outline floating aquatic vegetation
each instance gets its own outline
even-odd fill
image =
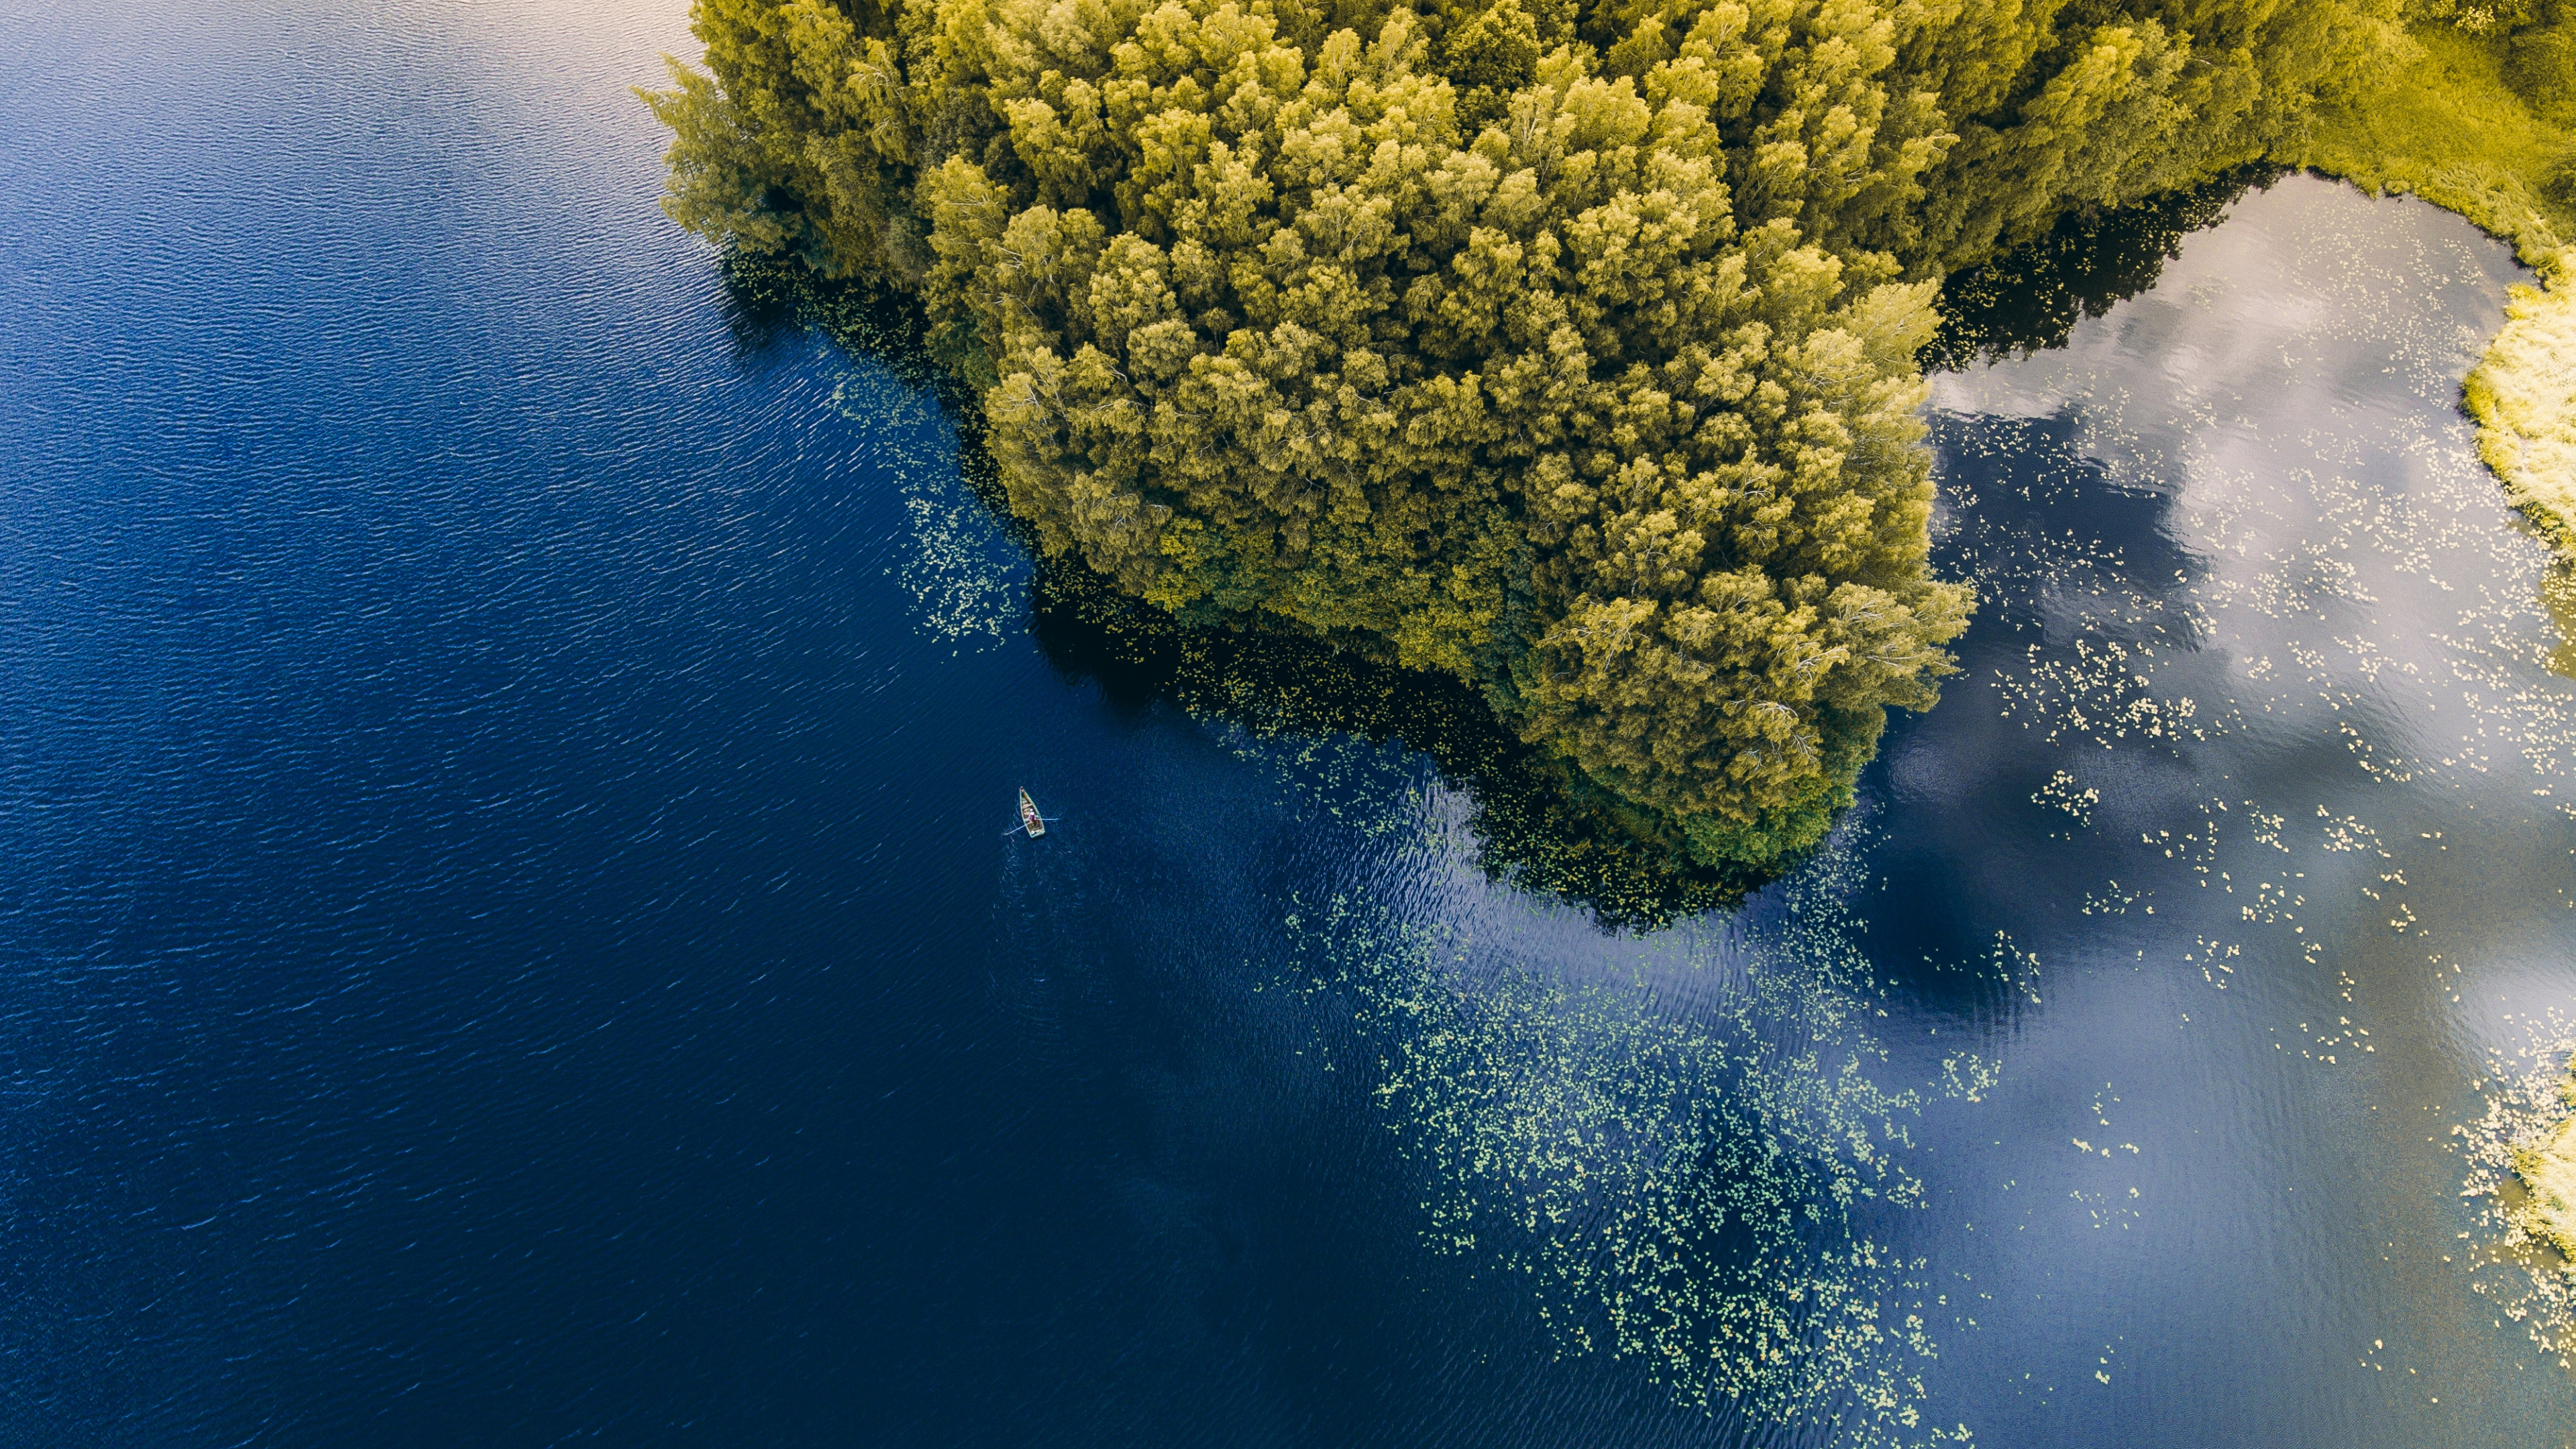
[[[2332,852],[2369,852],[2383,859],[2391,858],[2374,828],[2364,823],[2356,816],[2335,814],[2322,804],[2316,807],[2316,817],[2325,822],[2322,845],[2325,850]]]
[[[1994,978],[2035,1006],[2044,1004],[2039,984],[2043,972],[2038,955],[2018,947],[2007,932],[1998,931],[1987,961]]]
[[[999,501],[975,427],[981,411],[966,407],[954,381],[923,348],[918,310],[903,300],[852,281],[833,282],[786,262],[735,253],[727,256],[724,275],[738,310],[737,330],[751,346],[767,333],[792,329],[820,331],[849,355],[839,365],[831,404],[857,431],[850,450],[896,480],[912,546],[886,570],[915,602],[919,628],[959,649],[994,647],[1015,632],[1027,616],[1028,552]]]
[[[2054,772],[2048,782],[2032,795],[2032,803],[2057,809],[2072,817],[2077,828],[2085,828],[2091,825],[2093,807],[2099,803],[2100,797],[2098,788],[2083,785],[2068,771],[2061,769]]]
[[[1998,675],[1997,688],[2006,715],[2023,714],[2042,727],[2041,739],[2050,744],[2082,739],[2106,748],[2114,741],[2136,736],[2142,743],[2209,739],[2223,726],[2199,719],[2200,705],[2189,695],[2160,700],[2153,692],[2149,676],[2135,671],[2154,658],[2151,645],[2137,650],[2118,638],[2079,637],[2070,656],[2043,658],[2034,645],[2027,669],[2015,675]]]
[[[2002,1075],[2000,1063],[1973,1052],[1959,1052],[1945,1058],[1943,1065],[1943,1095],[1973,1103],[1980,1102],[2000,1084]]]
[[[857,451],[897,481],[911,537],[911,548],[886,570],[915,602],[919,628],[960,648],[998,646],[1026,616],[1027,562],[1016,541],[958,471],[958,448],[934,397],[874,360],[862,358],[846,365],[832,395],[835,409],[865,430]]]
[[[2570,1054],[2576,1044],[2564,1021],[2553,1011],[2530,1045],[2495,1058],[2486,1112],[2478,1122],[2454,1129],[2465,1141],[2469,1173],[2462,1195],[2481,1200],[2483,1225],[2494,1239],[2476,1264],[2475,1289],[2495,1301],[2504,1316],[2524,1326],[2533,1344],[2568,1368],[2576,1368],[2576,1241],[2571,1241],[2569,1204],[2576,1203],[2576,1079],[2571,1076]]]
[[[1729,934],[1684,931],[1639,944],[1630,972],[1561,968],[1536,944],[1406,919],[1347,895],[1290,920],[1301,989],[1346,1000],[1380,1072],[1373,1093],[1425,1183],[1424,1239],[1438,1251],[1474,1255],[1525,1276],[1562,1348],[1633,1359],[1686,1403],[1855,1445],[1968,1442],[1968,1430],[1926,1422],[1922,1370],[1936,1352],[1926,1324],[1926,1263],[1901,1259],[1869,1225],[1873,1213],[1919,1207],[1923,1188],[1904,1163],[1921,1094],[1877,1083],[1886,1055],[1864,1026],[1881,1005],[1846,902],[1866,874],[1848,832],[1785,885],[1781,907]],[[1944,1063],[1946,1090],[1974,1102],[1999,1079],[1996,1063],[1962,1053]]]
[[[1946,461],[1943,547],[1975,578],[2003,639],[1970,637],[1971,669],[1985,676],[1990,715],[2042,756],[2013,762],[2018,793],[2070,814],[2080,783],[2103,782],[2094,818],[2120,824],[2082,842],[2110,854],[2081,912],[2139,936],[2141,969],[2152,971],[2157,910],[2184,964],[2239,1010],[2288,1002],[2263,1050],[2307,1070],[2349,1070],[2366,1091],[2410,1074],[2369,987],[2419,990],[2424,966],[2457,1015],[2472,977],[2439,946],[2494,940],[2493,925],[2459,908],[2460,835],[2561,824],[2576,718],[2567,675],[2576,578],[2507,515],[2449,405],[2484,327],[2463,325],[2497,282],[2493,258],[2390,245],[2335,195],[2308,220],[2270,212],[2280,270],[2249,287],[2242,250],[2216,267],[2188,255],[2167,267],[2163,291],[2056,353],[1936,379],[1934,432]],[[2576,1283],[2547,1184],[2576,1204],[2575,1126],[2568,1126],[2567,1031],[2556,1026],[2517,1063],[2500,1063],[2494,1106],[2466,1137],[2473,1197],[2493,1239],[2469,1281],[2547,1354],[2576,1363]],[[2536,888],[2565,840],[2533,829],[2543,865],[2500,889]],[[2118,1196],[2077,1190],[2098,1226],[2124,1220]],[[2077,1150],[2119,1149],[2095,1127],[2075,1140]]]
[[[2429,397],[2452,395],[2467,340],[2443,318],[2397,302],[2426,286],[2425,256],[2384,257],[2330,223],[2305,236],[2276,294],[2234,302],[2231,280],[2188,257],[2168,269],[2167,288],[2201,307],[2232,304],[2228,326],[2196,332],[2194,346],[2213,361],[2139,391],[2117,330],[2094,331],[2046,358],[1946,375],[1936,383],[1936,436],[1952,458],[2021,455],[2011,478],[1980,480],[1975,508],[1953,497],[1951,548],[2019,626],[2041,624],[2052,645],[2001,682],[2008,705],[2064,738],[2206,738],[2209,719],[2350,706],[2355,682],[2424,689],[2442,682],[2364,622],[2380,607],[2429,618],[2462,683],[2524,715],[2500,744],[2554,763],[2569,737],[2563,699],[2536,697],[2526,683],[2540,560],[2526,539],[2494,526],[2493,483],[2458,447],[2455,425],[2438,413],[2398,414],[2275,440],[2245,434],[2248,388],[2314,387],[2317,364],[2338,356],[2383,356],[2408,388]],[[2345,719],[2338,725],[2366,774],[2404,784],[2427,762]],[[2073,532],[2049,507],[2086,498],[2115,518],[2125,496],[2143,501],[2154,518],[2110,543],[2095,527]],[[2196,651],[2234,656],[2224,691],[2158,688],[2157,677]],[[2492,747],[2471,729],[2468,750],[2436,753],[2431,764],[2479,768]],[[2493,560],[2494,568],[2451,579],[2465,559]],[[2246,466],[2246,459],[2285,449],[2284,466]],[[2392,463],[2413,476],[2404,488],[2386,486]],[[2132,326],[2159,324],[2148,303]]]
[[[2281,278],[2257,292],[2190,255],[2166,268],[2165,295],[2058,351],[2001,368],[1971,366],[1937,380],[1934,433],[1947,460],[1944,549],[1977,579],[1991,615],[2023,636],[1979,659],[1997,713],[2030,729],[2035,745],[2168,754],[2206,778],[2246,771],[2255,759],[2344,758],[2363,789],[2455,784],[2472,775],[2529,774],[2534,796],[2551,796],[2576,744],[2576,699],[2533,666],[2564,665],[2562,634],[2532,603],[2562,578],[2526,533],[2501,527],[2490,479],[2462,447],[2459,422],[2442,409],[2356,410],[2331,369],[2365,356],[2424,398],[2449,398],[2475,333],[2404,299],[2484,277],[2473,258],[2377,251],[2366,228],[2335,225],[2334,210],[2364,204],[2338,194],[2286,237]],[[2388,844],[2347,798],[2177,800],[2148,790],[2128,796],[2143,847],[2166,871],[2181,866],[2253,928],[2313,962],[2325,950],[2303,878],[2243,880],[2295,846],[2389,863],[2349,881],[2395,936],[2426,933]],[[2253,428],[2257,395],[2285,387],[2312,394],[2331,425],[2294,437]],[[2248,964],[2232,932],[2184,955],[2218,988]],[[2151,333],[2200,363],[2143,375],[2134,368],[2131,337]],[[2147,910],[2133,886],[2086,897],[2088,915]],[[2034,798],[2069,810],[2054,780]]]

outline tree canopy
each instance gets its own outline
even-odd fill
[[[1762,863],[1815,842],[1873,751],[1888,706],[1927,707],[1973,601],[1928,569],[1932,490],[1917,412],[1938,280],[2083,209],[2130,203],[2255,158],[2296,132],[2317,92],[2363,75],[2395,26],[2390,0],[2185,0],[2167,5],[2006,0],[1461,0],[1415,11],[1356,0],[697,0],[710,77],[674,64],[675,88],[647,98],[674,133],[668,211],[710,240],[917,296],[945,363],[977,387],[1007,500],[1049,555],[1074,555],[1125,591],[1195,624],[1264,620],[1463,681],[1645,833],[1708,863]]]

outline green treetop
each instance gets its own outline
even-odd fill
[[[2363,69],[2394,16],[2384,5],[2224,0],[2157,6],[1970,0],[1629,0],[1585,10],[1562,0],[1468,0],[1429,12],[1282,0],[912,0],[893,11],[814,0],[698,0],[709,69],[649,99],[675,133],[669,211],[706,237],[917,294],[940,353],[977,386],[1007,500],[1049,554],[1068,554],[1187,622],[1268,619],[1470,682],[1528,739],[1564,761],[1639,829],[1705,862],[1765,862],[1819,839],[1874,747],[1887,706],[1928,707],[1972,600],[1927,568],[1932,487],[1917,413],[1938,277],[2042,231],[2069,208],[2127,203],[2260,154],[2299,125],[2314,92]]]

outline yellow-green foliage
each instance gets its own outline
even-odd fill
[[[2524,1225],[2536,1236],[2551,1244],[2570,1260],[2576,1262],[2576,1118],[2568,1118],[2514,1154],[2514,1165],[2530,1196],[2523,1210]],[[2563,1090],[2571,1105],[2576,1105],[2576,1079]]]
[[[1922,681],[1962,622],[1965,592],[1927,578],[1923,542],[1930,499],[1911,358],[1932,327],[1927,285],[1849,286],[1844,267],[1780,219],[1740,236],[1729,207],[1705,105],[1682,85],[1599,78],[1563,49],[1513,98],[1511,123],[1459,145],[1447,81],[1419,69],[1427,46],[1399,10],[1368,47],[1338,31],[1310,64],[1258,18],[1221,6],[1112,24],[1148,37],[1121,56],[1046,46],[1026,0],[996,17],[1028,71],[997,65],[995,87],[1018,134],[1061,125],[1054,104],[1018,98],[1050,73],[1135,98],[1135,119],[1102,125],[1081,175],[1120,191],[1121,235],[1044,178],[1021,211],[979,167],[955,157],[922,182],[941,255],[932,304],[957,291],[994,348],[1002,382],[986,405],[1007,487],[1050,551],[1069,549],[1167,609],[1208,600],[1390,639],[1401,662],[1469,677],[1495,649],[1510,586],[1524,580],[1547,615],[1517,676],[1519,700],[1544,738],[1626,796],[1676,813],[1751,819],[1819,776],[1819,707],[1928,702]],[[1163,162],[1141,138],[1182,135],[1202,160]]]
[[[2363,73],[2396,38],[2391,0],[2224,0],[2065,9],[2010,0],[1445,0],[1420,14],[1367,0],[852,0],[697,0],[711,70],[649,99],[674,130],[670,213],[715,241],[918,292],[939,352],[979,387],[1006,495],[1049,554],[1076,554],[1127,591],[1199,623],[1262,616],[1477,685],[1526,738],[1574,765],[1640,833],[1683,844],[1701,861],[1763,861],[1814,843],[1871,753],[1888,706],[1926,707],[1971,601],[1927,572],[1930,491],[1916,364],[1939,275],[2041,232],[2068,208],[2125,204],[2292,142],[2318,92]]]
[[[871,0],[794,0],[788,4],[706,1],[693,7],[694,31],[703,42],[714,81],[671,60],[674,90],[642,93],[655,116],[674,131],[665,209],[677,222],[717,243],[757,252],[789,251],[828,276],[890,268],[900,274],[917,274],[922,258],[898,169],[910,155],[912,140],[892,10]]]
[[[2322,106],[2309,142],[2285,153],[2285,159],[2352,180],[2367,190],[2414,192],[2514,244],[2525,265],[2543,266],[2576,228],[2576,194],[2562,190],[2555,176],[2576,154],[2576,131],[2541,118],[2507,80],[2507,41],[2496,35],[2471,35],[2449,25],[2422,25],[2408,35],[2406,58],[2368,92]]]
[[[2479,444],[2482,457],[2504,482],[2509,497],[2571,558],[2576,558],[2576,248],[2566,248],[2552,261],[2547,288],[2514,287],[2506,324],[2464,386],[2465,402],[2480,425]]]

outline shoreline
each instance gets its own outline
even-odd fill
[[[2396,70],[2368,113],[2325,106],[2317,135],[2282,161],[2348,182],[2373,195],[2412,194],[2462,217],[2515,249],[2517,258],[2535,273],[2535,284],[2511,288],[2507,320],[2462,383],[2462,405],[2479,426],[2478,451],[2511,502],[2550,541],[2562,567],[2576,568],[2576,243],[2576,130],[2535,114],[2505,81],[2497,44],[2439,24],[2416,27],[2407,34],[2414,51]]]

